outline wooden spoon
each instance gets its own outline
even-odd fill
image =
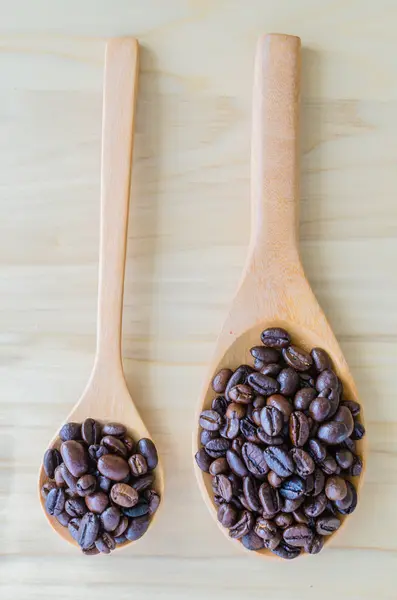
[[[130,185],[138,64],[138,42],[132,38],[110,39],[106,48],[104,90],[102,144],[100,257],[99,272],[99,290],[96,356],[92,373],[86,388],[82,396],[65,421],[82,422],[89,417],[105,422],[114,421],[123,423],[136,441],[150,436],[131,398],[125,381],[122,364],[121,349],[122,315]],[[39,490],[41,505],[53,529],[68,542],[77,545],[66,528],[60,525],[57,520],[47,514],[40,490],[47,477],[41,466],[39,480]],[[163,473],[159,464],[155,470],[157,491],[163,496]],[[49,447],[59,447],[60,443],[57,432]],[[116,548],[124,548],[127,544]]]
[[[201,446],[200,441],[199,414],[210,406],[215,394],[211,386],[212,377],[221,369],[227,367],[234,369],[243,364],[249,364],[253,361],[249,351],[252,346],[260,344],[260,334],[265,328],[279,326],[289,331],[294,343],[308,351],[315,347],[322,347],[331,355],[337,372],[343,383],[346,397],[357,401],[357,390],[341,350],[305,276],[299,255],[298,246],[299,151],[298,132],[300,84],[300,38],[288,35],[270,34],[259,40],[256,54],[253,99],[253,114],[251,176],[252,222],[251,241],[247,261],[241,282],[219,337],[206,384],[199,404],[193,443],[194,455]],[[217,521],[217,507],[214,503],[210,476],[199,469],[194,460],[197,479],[204,500],[224,535],[244,549],[242,544],[228,536],[228,531]],[[358,453],[363,456],[363,443],[357,443]],[[261,553],[265,557],[275,556],[265,549]]]

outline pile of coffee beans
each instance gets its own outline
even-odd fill
[[[254,366],[241,365],[234,371],[225,367],[213,377],[212,386],[217,396],[213,399],[211,408],[202,412],[199,419],[202,446],[195,456],[199,468],[211,475],[214,501],[218,507],[218,520],[229,532],[230,537],[240,540],[247,549],[257,551],[265,548],[282,558],[294,559],[304,552],[315,554],[321,551],[325,538],[337,530],[341,523],[340,515],[349,515],[356,509],[357,495],[353,480],[361,474],[362,460],[357,454],[355,442],[364,436],[365,430],[359,419],[360,404],[344,397],[342,383],[334,371],[329,355],[322,348],[313,348],[310,354],[292,343],[288,332],[280,328],[269,328],[261,333],[262,344],[250,349]]]
[[[157,451],[152,441],[144,438],[136,443],[128,434],[125,426],[118,423],[108,423],[103,425],[94,419],[88,418],[82,424],[73,422],[67,423],[59,431],[60,447],[47,450],[44,456],[43,465],[48,478],[41,490],[47,513],[58,520],[61,525],[68,529],[70,534],[79,544],[84,554],[91,555],[102,553],[109,554],[118,545],[139,539],[147,530],[152,516],[159,506],[160,498],[154,487],[154,470],[158,463]]]

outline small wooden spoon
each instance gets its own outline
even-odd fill
[[[193,448],[195,454],[200,447],[199,413],[210,407],[215,394],[211,386],[212,377],[222,368],[234,369],[243,364],[249,364],[253,361],[249,351],[252,346],[260,344],[260,334],[265,328],[279,326],[289,331],[294,343],[308,351],[315,347],[324,348],[331,356],[338,374],[343,383],[346,397],[357,401],[357,390],[341,350],[305,276],[299,255],[298,246],[299,153],[298,132],[300,84],[300,38],[288,35],[270,34],[259,40],[256,56],[253,97],[253,114],[251,176],[252,230],[249,254],[241,282],[219,337],[207,380],[199,405],[196,419],[197,429],[194,435]],[[197,479],[204,500],[224,535],[244,549],[242,544],[228,536],[228,531],[217,521],[217,507],[214,503],[210,476],[202,472],[194,460]],[[363,443],[357,443],[358,453],[363,456]],[[276,556],[263,549],[260,554],[267,557]]]
[[[65,421],[82,422],[89,417],[105,422],[116,421],[124,424],[135,440],[150,436],[129,394],[123,372],[121,351],[122,313],[128,218],[133,138],[138,67],[138,42],[132,38],[119,38],[108,41],[106,49],[104,89],[102,144],[100,255],[99,276],[99,291],[96,357],[92,373],[84,393]],[[77,545],[66,528],[60,525],[57,520],[47,514],[40,490],[47,477],[41,466],[39,480],[39,492],[41,504],[50,524],[59,535],[72,544]],[[160,463],[155,470],[157,491],[163,496],[163,474]],[[60,441],[57,433],[51,442],[49,447],[59,447]],[[116,548],[125,548],[127,543]]]

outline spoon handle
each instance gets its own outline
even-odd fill
[[[121,330],[129,205],[132,153],[138,65],[138,42],[133,38],[118,38],[108,41],[106,48],[103,105],[102,144],[101,190],[99,279],[96,364],[103,363],[109,368],[121,369]]]
[[[300,39],[294,36],[279,34],[268,34],[258,41],[254,74],[251,173],[252,226],[251,243],[251,254],[254,259],[258,258],[270,265],[275,257],[279,264],[282,256],[288,261],[299,262],[298,247],[299,147],[298,141],[299,125],[300,68]]]

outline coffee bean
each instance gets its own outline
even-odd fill
[[[241,513],[240,518],[229,530],[229,536],[235,539],[239,539],[248,534],[252,530],[254,523],[254,518],[251,512],[246,510]]]
[[[224,368],[219,371],[215,376],[212,381],[212,388],[216,393],[221,394],[225,391],[227,384],[233,374],[232,369]]]
[[[233,495],[233,490],[232,485],[229,479],[225,475],[221,474],[214,477],[214,483],[217,487],[218,493],[226,502],[230,502]]]
[[[99,491],[85,497],[85,502],[90,512],[100,514],[106,509],[109,503],[109,497],[105,492]]]
[[[141,499],[135,506],[127,508],[123,508],[122,510],[125,516],[132,517],[140,517],[149,514],[149,504],[145,499]]]
[[[116,545],[114,539],[109,533],[105,531],[102,535],[99,536],[95,542],[95,545],[97,549],[100,553],[109,554],[113,550],[114,550]]]
[[[245,439],[253,443],[258,443],[259,439],[257,433],[257,429],[253,422],[252,423],[249,419],[245,418],[246,419],[241,419],[240,424],[240,431]]]
[[[213,410],[206,410],[201,413],[199,422],[201,427],[205,430],[212,431],[218,431],[222,423],[222,418],[219,413]]]
[[[263,548],[264,548],[264,540],[261,538],[252,530],[247,534],[241,538],[241,541],[244,547],[249,550],[253,551],[257,551]]]
[[[291,560],[297,558],[301,553],[301,549],[299,548],[294,548],[282,541],[276,548],[272,550],[272,552],[281,558],[288,560]]]
[[[82,440],[81,431],[81,424],[79,423],[72,422],[64,424],[59,433],[59,436],[62,441],[78,440]]]
[[[297,510],[292,513],[292,517],[295,522],[301,524],[309,524],[309,518],[303,513],[301,509]]]
[[[45,453],[43,461],[43,466],[46,474],[50,479],[54,478],[55,469],[61,464],[62,460],[60,453],[57,449],[48,449]]]
[[[288,527],[283,533],[283,537],[286,543],[291,546],[298,547],[303,547],[311,543],[313,537],[313,533],[307,525],[303,524],[299,524]]]
[[[66,512],[64,511],[58,515],[56,515],[56,517],[58,521],[63,527],[67,527],[69,522],[71,519],[70,515]]]
[[[47,496],[45,505],[47,513],[52,516],[56,516],[60,514],[64,511],[65,505],[66,496],[65,495],[65,491],[61,488],[55,488],[50,490]]]
[[[200,437],[201,444],[204,446],[212,439],[215,439],[219,437],[219,431],[214,431],[202,430]]]
[[[351,439],[354,440],[360,440],[364,437],[365,433],[365,429],[363,425],[358,421],[355,421],[353,431],[351,435]]]
[[[264,443],[265,444],[274,446],[283,445],[284,443],[284,439],[282,435],[276,436],[269,436],[261,427],[257,427],[257,434],[258,440]]]
[[[321,372],[325,370],[332,370],[332,363],[331,359],[326,351],[320,348],[313,348],[311,352],[311,356],[315,367],[318,372]]]
[[[350,468],[349,470],[349,474],[354,477],[356,477],[360,475],[362,471],[363,465],[362,461],[360,457],[356,456],[353,464]]]
[[[320,422],[325,421],[330,411],[331,407],[330,403],[328,399],[323,397],[316,397],[311,403],[309,409],[309,414],[315,421]]]
[[[109,449],[104,446],[98,444],[94,444],[90,446],[89,445],[88,452],[89,455],[92,460],[98,460],[100,457],[106,455],[104,454],[109,454]]]
[[[87,506],[85,502],[82,498],[71,498],[66,500],[65,505],[65,511],[73,518],[77,517],[81,517],[88,511]]]
[[[264,546],[268,549],[272,550],[277,547],[281,540],[282,536],[281,532],[274,522],[268,519],[262,518],[264,517],[259,517],[256,521],[254,528],[255,534],[264,540]]]
[[[268,396],[277,393],[279,390],[279,384],[277,380],[269,376],[265,375],[261,373],[252,373],[248,378],[248,384],[259,394],[264,396]]]
[[[68,530],[72,538],[77,541],[78,540],[79,528],[81,522],[81,518],[71,518],[68,524]]]
[[[346,440],[349,436],[348,434],[348,430],[345,424],[341,422],[329,421],[320,426],[317,434],[319,439],[323,441],[329,445],[335,445],[340,444]]]
[[[225,504],[221,504],[218,510],[217,515],[218,520],[224,527],[228,528],[232,527],[236,523],[238,515],[237,510],[231,505],[227,503],[223,503]]]
[[[121,457],[112,454],[108,454],[100,458],[97,463],[99,472],[113,481],[119,482],[129,475],[130,471],[129,466],[126,460]]]
[[[119,536],[113,536],[114,538],[115,543],[120,546],[120,545],[124,544],[127,540],[126,536],[123,534]]]
[[[138,492],[143,491],[149,488],[153,485],[154,479],[154,478],[153,474],[149,473],[148,474],[136,479],[132,480],[131,482],[131,486],[138,491]]]
[[[83,439],[89,447],[91,445],[99,444],[101,437],[101,427],[100,423],[91,418],[87,418],[83,423],[81,427],[81,434]]]
[[[126,433],[127,432],[126,428],[123,424],[112,422],[104,425],[102,429],[102,435],[105,436],[123,437]]]
[[[61,467],[61,465],[60,465],[56,467],[54,474],[55,483],[57,487],[66,487],[66,483],[63,477],[63,470]]]
[[[91,512],[87,512],[82,518],[80,522],[79,527],[77,538],[78,543],[82,549],[87,549],[91,547],[95,542],[99,533],[100,525],[99,517]]]
[[[128,517],[124,516],[126,515],[121,515],[117,526],[113,531],[112,534],[117,542],[117,538],[123,535],[127,528],[129,523]]]
[[[121,439],[123,443],[127,450],[127,454],[129,455],[133,453],[135,446],[135,442],[131,436],[126,435],[121,438]]]
[[[309,452],[316,463],[319,464],[323,462],[326,456],[326,448],[317,438],[311,438],[308,443],[308,448]]]
[[[287,499],[294,500],[299,498],[303,496],[305,492],[305,486],[304,482],[299,476],[293,476],[283,481],[279,489],[280,493],[282,497]]]
[[[301,477],[305,478],[309,475],[314,472],[315,466],[314,462],[311,456],[305,451],[299,448],[293,448],[291,451],[291,456],[294,463],[294,469],[297,474]]]
[[[110,453],[113,453],[123,457],[127,457],[127,449],[123,443],[120,439],[114,436],[109,435],[102,438],[101,443],[104,447],[108,449]]]
[[[281,370],[277,378],[277,380],[280,386],[280,393],[286,396],[293,396],[297,391],[299,387],[300,381],[299,375],[296,370],[290,367],[288,367]]]
[[[276,446],[270,446],[264,450],[263,454],[269,468],[281,477],[289,477],[294,471],[294,464],[292,459],[288,452],[284,449]]]
[[[56,488],[57,486],[55,482],[49,481],[45,483],[44,483],[41,489],[41,495],[43,499],[46,499],[48,495],[51,490]]]
[[[350,401],[346,400],[341,403],[341,406],[344,406],[350,410],[351,414],[355,417],[359,415],[361,409],[360,404],[354,401]]]
[[[265,406],[261,411],[260,417],[263,430],[270,436],[275,436],[279,434],[283,426],[284,420],[283,414],[276,408],[272,406]]]
[[[281,484],[283,480],[283,478],[278,475],[273,471],[269,471],[269,473],[267,475],[268,482],[274,487],[276,488],[280,487]]]
[[[147,474],[148,469],[147,462],[145,458],[142,454],[133,454],[128,460],[128,462],[132,475],[136,477]]]
[[[93,493],[95,491],[97,483],[96,478],[92,475],[87,474],[79,478],[76,484],[76,487],[78,495],[83,497]]]
[[[261,335],[261,340],[264,346],[271,348],[277,348],[279,349],[287,347],[290,343],[291,339],[289,334],[285,329],[274,327],[276,328],[269,328],[263,331]]]
[[[61,454],[66,467],[73,476],[79,478],[87,472],[88,468],[88,454],[84,446],[80,443],[74,440],[61,443]]]
[[[226,440],[232,440],[236,438],[239,434],[240,430],[240,420],[237,418],[233,418],[231,419],[226,419],[225,424],[221,426],[220,432],[221,436]],[[217,441],[216,439],[211,441]]]
[[[272,348],[268,348],[263,346],[255,346],[250,349],[250,353],[254,358],[260,360],[263,364],[276,363],[280,360],[280,355],[278,351]]]
[[[139,495],[136,489],[124,483],[116,483],[111,489],[110,496],[113,502],[119,506],[128,508],[136,505],[139,499]]]
[[[324,545],[324,537],[320,535],[315,535],[312,539],[305,547],[305,551],[309,553],[310,554],[318,554],[322,549]]]
[[[119,509],[114,506],[110,506],[100,515],[100,519],[103,529],[108,532],[113,532],[118,526],[120,522],[121,514]]]
[[[296,410],[300,411],[304,411],[308,410],[311,403],[317,396],[316,390],[309,388],[302,388],[295,394],[294,399],[294,406]]]
[[[260,506],[257,489],[254,479],[251,477],[245,477],[243,481],[243,492],[245,501],[245,505],[248,510],[254,511],[258,512],[260,510]]]
[[[347,493],[345,497],[341,500],[335,501],[335,506],[341,514],[346,515],[351,514],[355,509],[357,505],[357,494],[356,490],[354,486],[351,482],[347,480],[346,483],[347,489]]]
[[[241,456],[242,449],[243,443],[244,445],[244,440],[242,436],[239,436],[233,440],[232,443],[231,447],[235,452]]]
[[[274,517],[274,521],[277,526],[282,529],[285,529],[291,525],[294,519],[293,518],[293,513],[283,513],[281,512]]]
[[[109,492],[112,484],[112,481],[108,478],[102,475],[101,475],[97,478],[98,482],[98,485],[101,490],[105,492]]]
[[[345,448],[349,450],[354,454],[356,454],[356,447],[355,440],[354,442],[351,438],[347,438],[341,445],[342,448]]]
[[[278,394],[273,394],[267,398],[266,402],[267,406],[273,407],[282,413],[283,417],[284,424],[289,422],[288,421],[292,411],[292,406],[288,399],[283,396],[284,395]]]
[[[305,444],[308,439],[309,435],[309,425],[308,420],[306,416],[302,411],[296,411],[291,414],[289,421],[289,433],[291,441],[294,446],[301,447]]]
[[[82,553],[87,556],[92,556],[100,554],[100,552],[96,546],[94,545],[89,548],[85,549],[82,549]]]
[[[237,452],[233,450],[228,450],[226,454],[226,459],[232,472],[236,474],[239,477],[244,477],[248,475],[248,470],[244,462]]]
[[[242,457],[248,470],[256,477],[261,477],[267,474],[269,468],[265,459],[263,451],[261,450],[259,446],[250,442],[248,442],[243,445],[242,452]]]
[[[307,352],[300,348],[293,345],[291,345],[283,349],[282,354],[285,361],[288,365],[297,371],[301,372],[306,371],[312,366],[312,360],[311,356]]]
[[[249,375],[254,370],[250,366],[246,365],[241,365],[233,374],[229,380],[224,394],[227,400],[231,400],[229,393],[232,388],[239,384],[245,384]]]
[[[327,455],[323,462],[321,464],[321,468],[324,473],[328,475],[334,474],[339,472],[339,468],[335,460],[331,455]]]
[[[229,399],[233,402],[244,404],[248,404],[252,402],[254,398],[254,393],[250,386],[245,384],[239,384],[229,390]]]
[[[272,486],[268,482],[267,481],[260,486],[259,491],[259,498],[265,514],[270,519],[274,517],[281,509],[281,499],[278,490]]]
[[[345,449],[342,448],[336,452],[335,457],[338,464],[341,468],[342,469],[348,469],[352,466],[354,459],[354,455],[349,450]]]
[[[211,409],[217,412],[223,417],[225,414],[226,410],[228,406],[228,402],[224,396],[218,396],[212,400]]]
[[[342,423],[346,426],[348,433],[348,438],[353,431],[354,426],[354,422],[353,417],[349,409],[345,406],[340,406],[336,413],[333,417],[333,421]]]
[[[210,474],[214,476],[216,475],[223,474],[227,473],[229,470],[229,466],[225,457],[221,457],[216,459],[211,463],[209,470]]]
[[[318,534],[326,536],[330,535],[336,531],[341,525],[341,521],[337,517],[331,516],[322,516],[317,519],[316,524],[316,530]]]
[[[146,490],[143,494],[144,499],[147,501],[149,509],[149,514],[152,515],[156,512],[159,506],[160,502],[160,496],[155,490],[151,489],[150,490]]]
[[[306,515],[311,518],[315,518],[322,514],[326,510],[327,506],[327,498],[324,493],[320,493],[320,494],[316,496],[305,501],[303,509]]]
[[[265,375],[275,378],[278,376],[282,369],[282,365],[275,363],[270,363],[264,365],[259,369],[262,374]]]
[[[322,371],[316,380],[316,388],[318,392],[321,392],[327,388],[332,389],[338,389],[338,380],[337,376],[334,371],[330,370],[331,369],[327,369]]]
[[[227,419],[231,419],[235,418],[237,419],[241,419],[245,416],[246,412],[246,407],[245,405],[240,403],[241,404],[234,402],[230,403],[226,411],[225,415]]]
[[[342,500],[346,496],[347,492],[347,488],[345,480],[343,478],[336,476],[332,476],[327,478],[325,486],[325,493],[328,498],[333,501]]]

